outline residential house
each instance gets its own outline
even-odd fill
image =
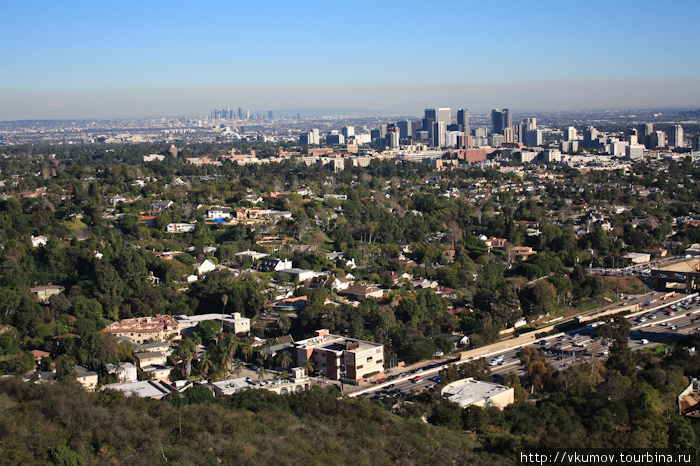
[[[268,272],[279,271],[284,269],[288,269],[292,268],[292,261],[278,258],[263,258],[259,260],[258,267],[258,271],[263,272]]]
[[[129,203],[133,201],[128,197],[121,195],[116,195],[108,199],[108,204],[111,206],[115,206],[120,202]]]
[[[150,211],[158,213],[162,213],[166,211],[173,203],[173,201],[167,200],[153,200],[149,205],[149,209]]]
[[[361,301],[370,297],[379,298],[383,297],[384,291],[380,288],[374,285],[354,285],[349,287],[345,290],[338,293],[343,296],[345,296],[349,299],[357,301]]]
[[[202,261],[194,264],[194,268],[197,275],[202,275],[213,271],[217,268],[214,262],[209,259],[206,259]]]
[[[162,352],[168,355],[172,354],[173,349],[168,342],[156,341],[157,342],[144,343],[136,345],[134,349],[134,353],[153,352]]]
[[[90,391],[94,391],[97,386],[98,380],[98,373],[94,371],[91,371],[82,366],[75,366],[76,379],[86,390]]]
[[[31,242],[33,247],[45,246],[47,244],[48,238],[42,235],[36,236],[31,235]]]
[[[308,298],[307,296],[301,296],[299,297],[292,297],[280,300],[270,305],[271,310],[278,312],[283,311],[288,311],[296,312],[302,309],[306,306]]]
[[[218,206],[211,206],[207,212],[207,219],[227,219],[231,218],[232,214],[232,208],[228,207]]]
[[[131,363],[127,362],[123,362],[118,364],[107,364],[106,366],[108,373],[115,374],[120,382],[137,382],[137,368]]]
[[[192,223],[171,223],[167,225],[166,230],[169,233],[186,233],[193,232],[196,227],[196,222]]]
[[[180,338],[180,334],[178,324],[176,320],[170,316],[157,314],[156,316],[143,317],[126,319],[111,324],[104,329],[105,332],[111,333],[117,337],[127,337],[136,343],[140,344],[153,341],[166,341]]]
[[[501,249],[505,248],[507,241],[506,239],[493,237],[486,238],[483,234],[480,238],[484,241],[486,245],[489,249],[493,248],[497,249]]]
[[[338,291],[342,291],[346,290],[351,286],[354,281],[353,279],[346,276],[345,278],[341,278],[335,277],[332,285],[334,289]]]
[[[269,254],[263,253],[256,251],[249,250],[240,252],[235,255],[237,261],[242,262],[246,260],[251,260],[249,261],[254,262],[265,257],[269,256]]]
[[[514,257],[519,255],[525,260],[531,256],[538,253],[532,247],[522,246],[515,246],[510,249],[510,254]]]
[[[135,360],[140,368],[143,369],[148,366],[154,366],[165,365],[167,361],[167,357],[165,353],[159,352],[146,352],[144,353],[139,353],[134,355]]]
[[[325,272],[316,272],[312,270],[307,270],[296,268],[288,268],[279,270],[280,273],[284,273],[290,276],[291,281],[297,281],[302,282],[314,278],[315,276],[325,274]]]
[[[226,332],[235,334],[246,333],[250,331],[250,319],[241,316],[241,313],[236,312],[231,314],[223,314],[213,313],[191,316],[182,315],[174,317],[178,323],[179,329],[181,334],[194,330],[197,325],[201,322],[208,321],[213,321],[220,322]]]
[[[65,286],[55,285],[44,285],[30,288],[29,291],[35,294],[41,302],[47,302],[51,296],[61,293],[65,290]]]

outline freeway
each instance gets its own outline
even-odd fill
[[[538,341],[491,353],[484,356],[491,368],[496,380],[512,370],[521,377],[525,374],[517,354],[523,346],[533,346],[557,369],[564,369],[574,364],[586,362],[607,356],[609,346],[612,342],[595,339],[597,322],[586,327],[546,337]],[[632,326],[629,343],[631,349],[638,350],[674,341],[685,335],[700,331],[700,297],[691,294],[665,304],[626,316],[631,321]],[[438,381],[435,377],[450,363],[461,364],[469,361],[445,362],[430,363],[432,364],[388,377],[381,383],[364,387],[356,387],[348,396],[368,396],[376,398],[382,398],[390,396],[404,396],[410,392],[433,388]],[[647,299],[646,295],[636,297],[635,302]]]

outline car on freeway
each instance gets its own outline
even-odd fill
[[[410,380],[414,383],[416,383],[421,380],[422,380],[422,376],[418,375],[413,378]]]

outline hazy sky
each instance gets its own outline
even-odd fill
[[[207,115],[212,107],[250,108],[251,112],[292,108],[345,107],[420,114],[425,107],[446,106],[482,111],[509,106],[512,110],[567,109],[614,107],[700,107],[700,52],[697,31],[700,0],[634,1],[621,0],[509,1],[383,1],[325,2],[147,1],[4,2],[0,42],[0,120],[64,118],[108,118],[183,115]]]

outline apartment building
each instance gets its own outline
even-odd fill
[[[306,360],[311,360],[314,366],[314,370],[321,375],[334,380],[345,380],[357,382],[384,372],[384,348],[381,344],[330,334],[328,329],[316,330],[316,336],[305,340],[294,342],[294,357],[296,366],[302,366]]]

